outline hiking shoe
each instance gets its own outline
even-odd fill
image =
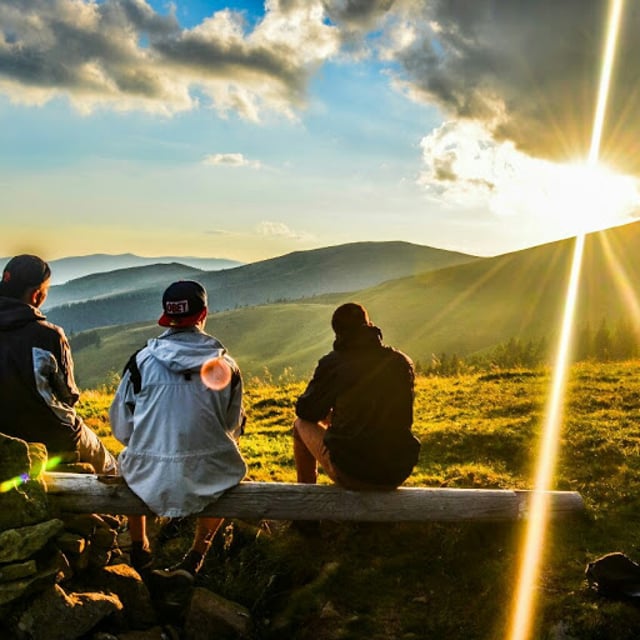
[[[132,542],[130,553],[130,564],[137,572],[141,574],[150,570],[153,562],[153,555],[149,547],[143,547],[141,543]]]

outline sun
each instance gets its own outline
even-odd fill
[[[490,205],[495,213],[526,221],[530,228],[551,231],[555,237],[571,237],[619,225],[631,221],[640,209],[640,182],[636,177],[617,173],[602,164],[574,163],[563,164],[546,160],[531,158],[514,150],[510,156],[509,172],[495,178],[497,187]]]
[[[628,222],[640,204],[640,196],[638,180],[632,177],[619,174],[602,165],[590,165],[585,163],[562,165],[556,179],[548,183],[549,208],[563,217],[566,226],[576,235],[606,228]]]
[[[640,180],[635,176],[619,174],[605,165],[586,161],[562,163],[556,160],[533,157],[516,148],[512,141],[497,141],[485,127],[475,122],[448,122],[421,142],[426,169],[418,181],[433,198],[474,211],[485,211],[530,235],[532,239],[548,241],[582,234],[630,222],[640,209]]]

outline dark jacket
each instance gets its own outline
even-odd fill
[[[408,477],[417,461],[420,443],[411,433],[413,417],[414,382],[414,367],[410,359],[401,352],[383,344],[380,330],[374,326],[362,326],[351,336],[336,339],[333,351],[321,359],[308,386],[296,403],[296,412],[299,418],[315,422],[326,419],[330,415],[330,424],[324,439],[334,465],[341,471],[355,479],[374,484],[387,485],[399,485]]]
[[[73,366],[69,345],[62,329],[46,321],[45,316],[37,309],[16,299],[0,296],[0,432],[29,441],[44,443],[50,452],[66,452],[75,450],[78,441],[81,422],[73,407],[80,396],[73,377]]]

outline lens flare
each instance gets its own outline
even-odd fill
[[[632,280],[624,266],[617,257],[616,253],[609,240],[604,234],[599,234],[599,238],[603,249],[606,262],[613,276],[613,281],[627,307],[631,314],[632,322],[635,331],[638,333],[640,329],[640,302],[632,285]]]
[[[39,475],[45,471],[48,471],[56,467],[61,461],[61,457],[52,457],[41,467],[37,467],[29,473],[24,473],[9,479],[0,483],[0,493],[6,493],[16,488],[32,479],[36,479]]]
[[[509,639],[514,640],[525,640],[530,637],[535,605],[535,590],[545,538],[545,532],[548,513],[548,495],[554,471],[561,423],[564,409],[564,398],[568,373],[572,330],[579,285],[585,237],[583,233],[576,237],[559,342],[552,377],[552,385],[537,461],[534,490],[529,510],[529,521],[524,541],[510,627]],[[611,76],[623,4],[623,0],[612,0],[602,70],[588,162],[588,166],[596,166],[598,159]]]
[[[232,375],[231,369],[228,363],[221,357],[217,357],[206,361],[202,366],[200,373],[202,382],[210,389],[217,391],[224,389],[231,381]]]

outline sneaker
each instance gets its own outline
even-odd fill
[[[153,555],[149,547],[142,547],[142,543],[136,542],[132,542],[130,553],[130,565],[139,573],[148,572],[151,568],[153,560]]]

